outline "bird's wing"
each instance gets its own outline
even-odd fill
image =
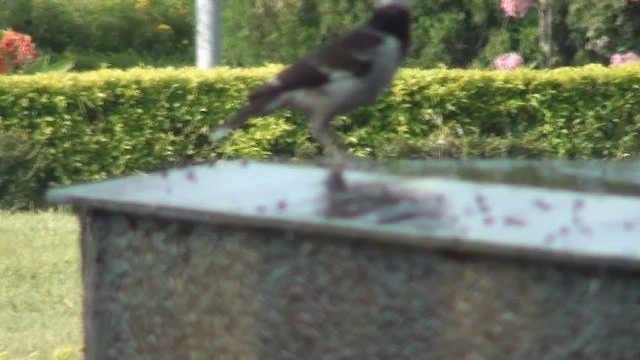
[[[255,90],[248,96],[251,103],[274,96],[283,91],[321,86],[329,80],[329,76],[312,64],[305,58],[280,72],[276,78]]]
[[[332,77],[347,75],[359,77],[365,75],[371,68],[374,59],[375,49],[382,44],[383,38],[378,34],[364,27],[348,34],[316,52],[314,56],[310,57],[310,61],[320,69]]]
[[[319,87],[331,80],[335,80],[347,76],[364,76],[372,68],[374,49],[384,41],[380,35],[362,28],[348,34],[307,56],[281,72],[271,81],[253,92],[249,97],[251,102],[270,97],[282,91]]]

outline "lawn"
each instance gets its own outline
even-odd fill
[[[0,360],[29,359],[71,359],[76,358],[82,345],[81,303],[81,287],[79,249],[79,231],[77,221],[73,214],[61,211],[14,213],[0,211]]]

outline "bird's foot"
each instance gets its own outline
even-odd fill
[[[343,170],[338,170],[332,169],[329,174],[326,181],[326,186],[330,193],[336,193],[343,192],[347,190],[347,185],[343,175]]]

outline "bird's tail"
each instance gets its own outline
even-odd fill
[[[259,112],[253,105],[249,104],[243,108],[239,111],[231,118],[222,124],[213,128],[210,136],[213,141],[216,142],[228,136],[231,131],[237,128],[242,126],[247,120],[253,116],[258,114]]]
[[[224,138],[233,130],[240,127],[246,123],[249,118],[256,116],[261,116],[274,111],[282,106],[282,98],[278,95],[281,95],[276,87],[270,86],[266,86],[250,95],[250,103],[241,109],[232,117],[222,124],[213,129],[210,137],[215,142],[216,142]]]

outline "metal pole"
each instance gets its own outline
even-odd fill
[[[552,13],[553,7],[552,0],[540,0],[538,5],[539,17],[539,27],[540,33],[539,42],[539,46],[544,58],[544,68],[551,68],[553,59],[553,49],[552,26]]]
[[[222,0],[196,0],[196,66],[201,69],[208,69],[220,65],[221,61],[221,3]]]

